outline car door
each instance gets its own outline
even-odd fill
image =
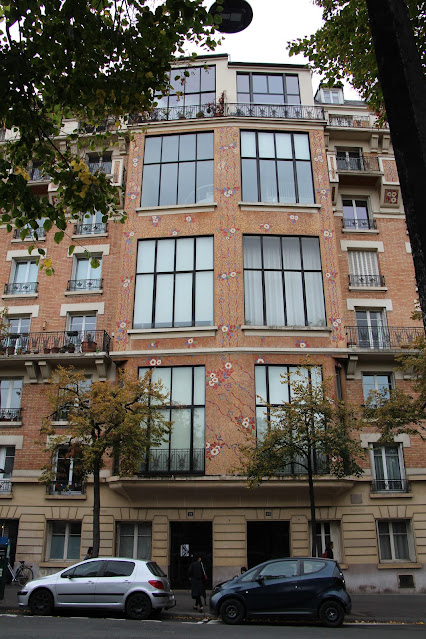
[[[58,605],[67,606],[93,606],[94,602],[95,588],[99,573],[105,562],[101,560],[88,560],[63,572],[56,582],[56,597]]]
[[[333,584],[330,575],[330,563],[320,558],[311,558],[302,560],[300,582],[298,587],[299,599],[299,604],[302,611],[308,612],[315,612],[318,607],[318,602],[322,593]]]
[[[257,575],[256,580],[258,587],[250,590],[245,594],[248,610],[253,613],[279,613],[290,612],[297,606],[299,577],[299,568],[297,559],[274,560],[263,566]]]
[[[136,570],[134,561],[128,560],[111,559],[107,561],[103,571],[98,578],[95,591],[95,606],[114,606],[121,607],[126,597],[127,593],[132,587],[135,578]]]

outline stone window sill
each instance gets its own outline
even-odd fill
[[[423,564],[414,562],[391,562],[387,563],[381,563],[377,564],[377,568],[380,570],[396,569],[400,570],[401,569],[421,569],[423,566]]]
[[[355,234],[353,233],[366,234],[379,234],[379,230],[377,229],[356,229],[342,228],[342,233]]]
[[[103,294],[103,289],[93,289],[91,290],[70,291],[64,291],[64,296],[70,296],[89,295],[99,295]]]
[[[18,299],[22,298],[29,299],[36,298],[38,297],[38,293],[33,293],[25,294],[21,293],[23,294],[4,294],[0,297],[3,299]]]
[[[320,204],[313,203],[311,204],[289,203],[284,203],[276,202],[272,203],[258,202],[238,202],[239,205],[242,211],[273,211],[281,212],[285,211],[300,212],[315,213],[322,208]]]
[[[141,207],[136,208],[137,215],[143,217],[149,217],[174,214],[189,213],[187,214],[196,213],[202,213],[213,212],[217,206],[217,202],[211,202],[207,203],[199,203],[184,205],[180,204],[176,205]]]
[[[352,286],[348,285],[350,286],[348,287],[350,291],[369,292],[384,292],[388,290],[388,288],[386,287],[364,287]]]
[[[215,336],[218,329],[218,327],[214,325],[210,326],[203,326],[195,327],[191,326],[187,327],[169,328],[159,328],[137,329],[129,329],[128,333],[132,339],[149,339],[162,337],[163,338],[201,337],[210,336]]]
[[[0,421],[0,429],[3,428],[18,428],[22,426],[22,421],[18,420],[20,421]]]
[[[332,331],[332,329],[328,327],[322,327],[288,326],[278,327],[258,326],[244,325],[240,328],[244,331],[244,335],[257,335],[260,333],[264,335],[289,336],[287,337],[301,336],[305,338],[310,337],[329,337],[329,335]]]
[[[408,492],[398,492],[384,491],[380,492],[370,493],[370,499],[383,499],[381,498],[388,499],[409,499],[413,498],[413,494]]]

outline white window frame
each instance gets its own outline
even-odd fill
[[[370,461],[370,465],[375,482],[383,482],[383,488],[377,488],[377,492],[400,492],[404,490],[406,479],[404,460],[403,451],[403,447],[401,443],[395,443],[388,446],[375,443],[370,443],[369,447]],[[390,448],[396,448],[397,450],[399,466],[399,479],[395,479],[389,478],[388,471],[386,452]],[[375,451],[381,450],[381,452],[383,471],[384,477],[377,478],[375,459]],[[400,487],[395,488],[391,482],[395,482],[400,481]]]
[[[14,453],[13,456],[13,461],[15,458],[16,448],[12,445],[0,445],[0,480],[9,480],[13,473],[14,460],[12,464],[12,468],[11,473],[1,472],[5,470],[6,460],[11,455],[6,455],[8,449],[13,448]]]
[[[8,382],[9,386],[6,397],[6,406],[3,401],[1,404],[0,411],[4,409],[7,410],[20,410],[21,406],[22,396],[22,390],[23,382],[22,378],[8,378],[2,377],[0,380],[0,392],[2,391],[1,386],[4,382]],[[16,390],[16,395],[19,396],[19,406],[12,406],[13,402],[12,400],[13,398],[14,390]]]
[[[63,489],[57,490],[56,485],[58,482],[57,474],[58,470],[59,458],[61,451],[66,451],[68,447],[65,445],[58,447],[55,456],[55,463],[54,467],[55,477],[52,488],[52,493],[56,494],[60,492],[65,492],[69,494],[81,494],[83,490],[72,490],[72,486],[74,474],[74,458],[72,455],[68,458],[70,463],[69,465],[67,483]],[[83,480],[81,477],[80,483],[83,484]]]
[[[364,402],[368,400],[368,395],[366,396],[364,388],[364,377],[374,377],[374,388],[369,391],[373,390],[379,392],[385,387],[379,387],[378,382],[378,376],[387,376],[389,380],[388,390],[391,391],[393,387],[393,377],[391,373],[384,371],[383,373],[363,372],[362,375],[362,385]]]
[[[412,529],[411,521],[407,519],[401,519],[399,520],[395,519],[393,520],[376,520],[378,550],[380,563],[392,563],[415,562],[415,550],[414,539]],[[404,522],[406,527],[405,536],[406,534],[409,557],[407,558],[398,558],[396,555],[395,534],[393,530],[393,523],[401,523]],[[382,558],[381,539],[382,536],[379,532],[379,523],[387,523],[390,542],[391,558],[387,559]]]
[[[338,88],[322,88],[322,96],[324,104],[343,104],[343,94],[342,89]]]
[[[320,529],[320,532],[316,534],[319,539],[321,547],[321,556],[326,548],[328,542],[333,542],[333,549],[334,559],[341,562],[341,546],[340,539],[341,535],[340,528],[340,521],[317,521],[315,522]],[[312,527],[310,523],[310,532],[311,546],[312,544]]]
[[[121,530],[121,525],[133,525],[133,546],[131,558],[138,559],[150,559],[152,551],[152,522],[148,521],[138,521],[134,522],[130,521],[123,521],[117,522],[116,535],[116,551],[118,557],[125,556],[120,554]],[[139,537],[149,537],[150,543],[150,553],[148,557],[138,557],[138,547]],[[149,534],[143,535],[138,535],[139,529],[139,525],[146,524],[148,529],[149,526]]]
[[[357,332],[358,346],[365,348],[386,348],[389,344],[389,336],[387,322],[386,312],[384,308],[378,309],[355,308],[355,321]],[[358,325],[357,313],[366,313],[366,325],[362,326]],[[380,316],[381,324],[376,326],[372,325],[371,313],[378,313]]]
[[[46,554],[46,559],[49,561],[72,561],[74,562],[78,560],[80,553],[80,548],[77,557],[68,557],[68,546],[71,535],[70,529],[72,524],[79,523],[80,525],[80,547],[81,549],[81,522],[72,521],[54,520],[49,520],[48,523],[47,535]],[[63,558],[51,557],[51,545],[53,533],[53,525],[56,523],[65,523],[64,546]],[[73,535],[76,537],[78,535]]]

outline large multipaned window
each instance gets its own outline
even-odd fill
[[[405,488],[404,465],[403,460],[402,447],[397,445],[390,445],[386,446],[378,445],[374,445],[373,450],[375,489],[378,491],[401,491]]]
[[[390,521],[378,521],[377,524],[379,544],[380,561],[414,561],[414,547],[411,529],[411,523],[407,520],[392,520]]]
[[[364,400],[367,401],[369,397],[372,392],[376,393],[380,393],[383,398],[385,398],[389,396],[392,385],[392,379],[390,374],[362,374],[362,380]],[[370,396],[373,398],[375,396]]]
[[[17,260],[13,262],[12,276],[10,282],[6,287],[5,292],[11,294],[30,294],[37,291],[38,266],[34,260]]]
[[[79,559],[80,553],[81,531],[81,522],[72,521],[49,521],[47,544],[47,559],[70,560],[75,560]]]
[[[317,367],[302,367],[283,365],[256,365],[255,371],[256,415],[256,432],[258,441],[262,441],[270,425],[274,423],[274,414],[270,407],[277,408],[285,403],[291,402],[293,383],[311,384],[317,388],[322,382],[322,376],[321,369]],[[281,472],[289,474],[306,474],[306,460],[295,457]],[[320,461],[314,451],[313,462],[315,469],[319,468]]]
[[[290,133],[241,131],[241,140],[242,199],[246,202],[264,202],[301,203],[308,204],[315,203],[310,151],[308,133]]]
[[[16,421],[20,419],[21,411],[22,379],[0,379],[0,396],[1,400],[0,409],[0,420],[5,421]]]
[[[151,522],[121,522],[117,524],[117,556],[122,557],[135,558],[143,560],[150,560],[152,552],[152,526]]]
[[[213,324],[213,293],[214,271],[213,237],[207,237],[148,240],[139,240],[138,251],[133,328],[199,326],[208,326]]]
[[[162,409],[165,418],[173,423],[171,435],[160,446],[151,449],[147,458],[141,469],[143,473],[159,474],[176,473],[187,473],[202,474],[204,470],[205,386],[205,366],[183,366],[179,367],[164,367],[152,369],[152,382],[161,381],[164,389],[168,394],[167,403]],[[144,376],[148,369],[139,367],[139,375]]]
[[[284,104],[299,105],[300,101],[299,81],[297,74],[271,74],[249,73],[237,73],[237,81],[238,103],[244,103],[263,104],[280,105]]]
[[[343,228],[367,230],[373,227],[373,222],[370,218],[368,206],[368,201],[365,199],[343,199]]]
[[[81,494],[83,487],[83,478],[81,464],[80,465],[81,457],[75,450],[72,454],[68,446],[64,446],[59,448],[56,453],[55,468],[55,477],[52,489],[53,493],[70,493]]]
[[[5,336],[1,341],[2,345],[8,349],[8,353],[12,354],[12,352],[19,353],[26,350],[28,345],[28,335],[30,330],[31,316],[18,316],[14,317],[8,317],[5,321],[5,327],[6,331]]]
[[[158,107],[170,108],[175,107],[201,106],[215,101],[216,95],[215,66],[209,66],[207,67],[189,67],[178,69],[173,69],[170,73],[170,92],[165,96],[157,98]]]
[[[12,475],[14,465],[15,453],[15,446],[0,446],[0,493],[2,488],[1,480],[9,479]]]
[[[326,321],[319,241],[316,237],[278,236],[248,236],[243,237],[245,309],[245,318],[246,324],[261,326],[324,326]]]
[[[214,193],[214,164],[213,133],[191,133],[179,135],[157,136],[148,136],[145,141],[145,147],[141,204],[143,207],[212,202]]]
[[[379,287],[384,285],[384,279],[379,273],[379,267],[377,251],[374,250],[368,251],[348,250],[349,272],[349,282],[350,286],[359,287]]]
[[[355,310],[358,344],[358,346],[365,348],[384,348],[389,347],[389,331],[386,324],[386,319],[385,312],[381,310]]]

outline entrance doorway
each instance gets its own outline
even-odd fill
[[[258,564],[271,559],[286,557],[290,557],[289,522],[247,522],[247,553],[248,569]]]
[[[202,557],[203,563],[208,579],[206,582],[206,587],[211,588],[213,563],[212,560],[212,522],[170,522],[170,537],[171,541],[170,552],[170,564],[169,575],[171,583],[173,589],[190,589],[190,581],[188,575],[188,569],[191,562],[199,556]]]
[[[4,536],[9,538],[11,543],[10,550],[10,562],[13,567],[15,560],[18,531],[19,520],[9,519],[0,519],[0,537]],[[7,583],[11,582],[12,578],[9,571],[7,571]]]

